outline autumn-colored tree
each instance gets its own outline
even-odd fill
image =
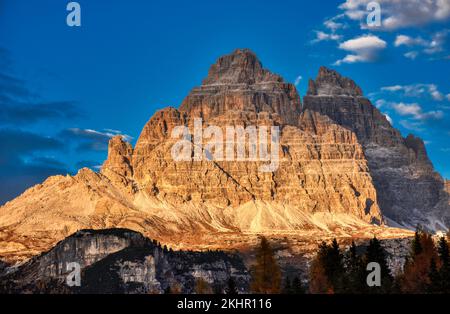
[[[211,287],[208,282],[207,282],[202,278],[197,278],[196,282],[195,283],[195,293],[198,294],[212,294],[213,292]]]
[[[340,282],[339,278],[343,275],[343,269],[342,254],[341,254],[336,240],[334,240],[332,245],[330,246],[323,242],[319,245],[319,250],[316,256],[313,260],[309,272],[309,291],[316,294],[335,293],[340,288],[336,285]]]
[[[411,247],[410,255],[405,263],[404,267],[403,274],[400,278],[400,288],[403,293],[425,293],[431,285],[430,272],[432,264],[433,262],[435,267],[438,259],[434,242],[430,234],[421,230],[417,230],[413,241]]]
[[[279,267],[277,263],[272,249],[268,241],[265,237],[262,237],[260,245],[257,249],[256,256],[256,264],[252,268],[252,278],[251,289],[254,293],[269,294],[273,294],[280,293],[281,289],[281,272]]]

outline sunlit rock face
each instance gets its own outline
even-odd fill
[[[55,176],[32,188],[0,208],[0,259],[7,261],[23,260],[47,250],[72,233],[82,229],[128,228],[180,248],[232,248],[255,244],[255,235],[292,235],[320,238],[324,235],[370,237],[376,234],[400,234],[384,227],[387,218],[408,227],[419,221],[434,226],[445,223],[444,208],[449,200],[442,201],[443,182],[433,170],[422,142],[414,137],[404,139],[389,124],[383,115],[362,96],[362,90],[351,80],[342,77],[336,72],[321,67],[318,79],[310,82],[310,90],[302,103],[294,85],[286,82],[279,76],[264,68],[254,53],[246,49],[239,49],[218,59],[201,85],[193,89],[178,108],[168,107],[156,112],[145,125],[134,147],[120,136],[111,139],[106,160],[98,173],[88,169],[82,169],[74,176]],[[190,133],[194,133],[196,122],[201,119],[200,131],[205,132],[208,127],[214,126],[225,134],[228,127],[279,128],[279,145],[273,151],[280,159],[272,172],[260,171],[271,161],[204,158],[211,151],[200,145],[201,159],[176,161],[172,149],[179,140],[173,133],[177,127],[186,126]],[[426,217],[432,217],[431,212],[438,220],[426,222]],[[251,148],[244,144],[245,155]],[[239,140],[232,147],[236,152]],[[189,143],[196,144],[192,136]]]
[[[343,77],[333,70],[322,67],[316,79],[310,82],[308,93],[304,98],[304,108],[327,116],[333,121],[353,131],[362,145],[369,164],[370,173],[377,191],[377,200],[383,214],[390,219],[393,224],[398,224],[410,228],[414,228],[419,224],[430,230],[445,230],[450,224],[450,209],[446,200],[447,196],[444,190],[444,182],[440,175],[435,171],[428,157],[423,140],[412,135],[403,138],[398,130],[392,127],[385,117],[367,98],[363,97],[361,89],[351,80]]]

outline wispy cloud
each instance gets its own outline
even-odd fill
[[[334,33],[339,30],[342,29],[346,28],[348,26],[343,22],[341,21],[344,16],[344,14],[340,14],[336,16],[329,19],[325,20],[323,24],[324,26],[325,27],[330,30]]]
[[[123,140],[130,141],[134,138],[129,135],[125,134],[117,130],[108,129],[99,131],[92,129],[70,128],[62,131],[59,135],[60,137],[72,140],[76,145],[76,150],[81,152],[82,151],[106,151],[108,147],[109,140],[115,136],[122,136]]]
[[[323,41],[339,41],[342,37],[342,36],[337,34],[331,33],[326,33],[322,31],[314,31],[316,36],[311,42],[312,44],[317,43]]]
[[[406,35],[397,35],[395,40],[394,45],[395,47],[404,46],[425,46],[429,45],[429,42],[420,37],[418,37],[414,38]]]
[[[412,119],[421,121],[428,120],[438,120],[443,118],[444,114],[441,110],[435,110],[424,112],[421,106],[417,103],[402,103],[404,102],[394,103],[394,102],[389,105],[400,115],[403,116],[410,116]]]
[[[303,78],[300,74],[295,80],[294,85],[297,86],[298,86]]]
[[[409,51],[411,52],[404,53],[404,57],[409,58],[407,59],[415,60],[419,54],[417,51]]]
[[[382,87],[381,90],[385,92],[400,93],[407,97],[421,97],[426,95],[437,101],[442,101],[444,98],[444,94],[438,89],[437,85],[433,84],[429,84],[417,83],[418,84],[404,85],[397,85]]]
[[[446,29],[435,33],[429,39],[425,39],[419,36],[415,37],[404,35],[397,35],[394,44],[395,47],[420,47],[422,53],[429,55],[435,55],[445,51],[445,48],[450,30]],[[404,54],[404,56],[411,59],[415,59],[419,54],[417,50],[410,52]]]

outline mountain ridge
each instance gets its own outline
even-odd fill
[[[51,177],[0,208],[0,240],[4,245],[0,255],[8,260],[24,259],[43,251],[72,231],[90,228],[99,229],[121,227],[132,229],[181,248],[206,248],[237,247],[254,242],[257,234],[294,234],[305,238],[323,235],[372,237],[374,233],[386,237],[403,237],[412,235],[410,231],[385,227],[390,219],[411,228],[411,220],[401,221],[394,215],[388,215],[389,220],[385,221],[384,205],[379,207],[379,190],[384,196],[382,183],[385,168],[375,166],[385,157],[377,157],[381,149],[399,160],[399,168],[410,167],[430,182],[425,192],[432,196],[423,202],[440,221],[430,223],[434,229],[448,226],[446,218],[448,201],[444,194],[435,195],[441,178],[433,174],[423,143],[413,137],[403,139],[380,112],[362,95],[362,90],[350,79],[344,78],[335,71],[322,67],[316,80],[310,82],[310,89],[302,101],[294,86],[264,68],[254,53],[247,49],[239,49],[221,58],[211,67],[202,85],[194,88],[177,109],[169,107],[156,112],[144,127],[134,148],[120,137],[111,138],[108,149],[108,156],[99,174],[84,168],[75,176]],[[176,126],[185,126],[192,131],[195,119],[202,119],[205,125],[226,126],[277,126],[281,128],[280,167],[273,173],[258,172],[259,161],[235,162],[202,160],[175,162],[170,154],[171,148],[176,141],[171,135]],[[402,206],[399,211],[403,217],[412,216]],[[339,107],[356,114],[352,118],[340,111]],[[424,223],[424,216],[419,213],[416,220]]]

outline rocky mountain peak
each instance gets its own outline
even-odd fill
[[[361,88],[352,80],[348,78],[344,77],[336,71],[323,66],[320,67],[318,75],[315,80],[309,80],[309,86],[308,90],[307,95],[316,96],[316,95],[321,96],[343,95],[348,96],[362,96],[363,94]]]
[[[210,68],[209,73],[201,86],[193,88],[180,107],[180,112],[186,113],[191,117],[200,117],[205,120],[222,115],[231,111],[237,112],[258,113],[265,112],[278,116],[278,120],[285,124],[296,125],[301,109],[301,100],[294,85],[285,82],[279,75],[275,74],[264,68],[254,53],[248,49],[238,49],[230,54],[221,57]]]
[[[279,76],[263,68],[262,64],[258,59],[255,53],[248,49],[238,49],[231,53],[231,54],[220,57],[215,64],[212,65],[209,71],[207,78],[203,81],[203,85],[226,84],[252,84],[264,82],[283,82],[283,79]]]

